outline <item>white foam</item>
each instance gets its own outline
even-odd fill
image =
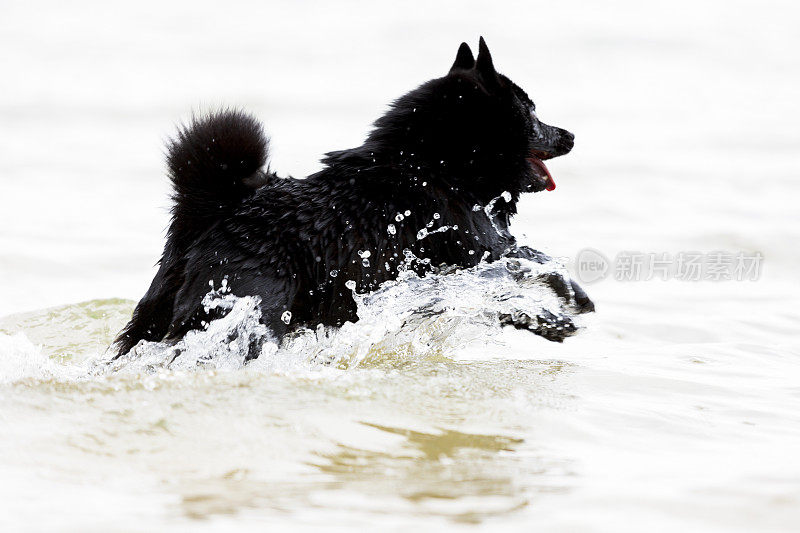
[[[340,328],[301,329],[279,343],[260,322],[261,314],[258,297],[237,297],[217,291],[210,292],[203,301],[207,308],[224,308],[228,315],[209,322],[204,330],[192,331],[175,344],[142,341],[124,356],[114,361],[106,361],[103,372],[154,373],[165,369],[183,371],[200,369],[235,370],[243,367],[257,354],[257,361],[248,366],[270,372],[312,368],[319,365],[349,368],[362,364],[365,360],[383,357],[421,358],[444,353],[456,355],[471,344],[493,342],[500,330],[499,314],[525,313],[533,317],[544,311],[572,316],[561,300],[537,278],[542,272],[564,272],[563,267],[554,261],[543,265],[524,260],[507,259],[492,263],[483,263],[473,268],[420,277],[406,270],[399,280],[387,282],[374,292],[362,295],[354,293],[359,321],[346,323]]]
[[[44,354],[42,348],[32,343],[22,331],[11,335],[0,332],[0,384],[12,383],[29,379],[38,380],[61,379],[74,379],[84,373],[78,366],[60,364]]]

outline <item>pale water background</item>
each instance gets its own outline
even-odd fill
[[[363,4],[346,2],[184,3],[4,2],[0,19],[0,307],[0,454],[0,531],[203,531],[356,527],[379,530],[714,531],[791,531],[800,529],[800,288],[795,267],[800,259],[799,13],[791,2],[580,2]],[[224,356],[192,370],[133,361],[108,370],[94,365],[149,283],[167,222],[168,190],[162,163],[162,142],[190,112],[222,105],[244,106],[263,119],[273,139],[273,169],[299,176],[315,171],[322,152],[357,145],[389,101],[419,83],[446,72],[462,39],[475,46],[479,34],[486,36],[498,67],[531,93],[542,119],[576,132],[574,153],[549,164],[559,189],[525,198],[512,230],[535,247],[569,259],[588,246],[612,258],[620,251],[668,252],[721,250],[764,254],[762,278],[751,282],[605,281],[586,286],[599,309],[579,335],[559,346],[516,330],[501,330],[480,315],[491,299],[469,275],[442,292],[444,313],[425,318],[413,313],[430,288],[363,307],[373,317],[330,337],[300,339],[243,370]],[[404,327],[390,317],[412,317]]]

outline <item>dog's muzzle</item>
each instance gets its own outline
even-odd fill
[[[551,191],[555,189],[556,185],[549,171],[543,161],[569,153],[574,145],[574,135],[568,131],[561,128],[550,126],[539,121],[534,116],[534,135],[531,139],[529,156],[527,159],[534,177],[534,182],[530,188],[535,192],[546,190]]]
[[[570,132],[564,129],[552,126],[539,122],[539,128],[535,128],[538,134],[531,139],[531,151],[535,157],[545,160],[564,155],[570,152],[574,145],[574,135]]]

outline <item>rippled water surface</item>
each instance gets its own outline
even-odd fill
[[[785,2],[590,3],[446,3],[422,6],[278,2],[213,6],[195,2],[112,7],[96,2],[34,4],[10,1],[0,19],[0,66],[6,74],[0,99],[0,531],[192,531],[290,529],[581,531],[796,531],[800,526],[800,289],[795,270],[800,258],[800,157],[796,8]],[[360,300],[360,321],[336,331],[310,331],[264,347],[261,357],[245,365],[239,333],[258,329],[252,300],[236,300],[235,312],[174,348],[152,342],[112,364],[106,349],[151,280],[169,213],[160,142],[189,111],[224,104],[245,106],[263,119],[272,138],[274,170],[301,176],[317,170],[320,153],[361,143],[368,125],[394,97],[449,68],[459,43],[485,34],[498,67],[531,93],[541,119],[576,132],[576,150],[548,164],[559,189],[524,198],[511,231],[572,268],[579,250],[593,248],[611,260],[620,252],[668,253],[721,251],[764,255],[760,276],[754,281],[615,281],[616,273],[586,286],[599,312],[580,318],[581,331],[561,345],[498,324],[497,315],[515,309],[562,309],[542,285],[512,282],[501,265],[421,280],[412,277]]]

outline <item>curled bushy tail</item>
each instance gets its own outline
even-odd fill
[[[131,320],[115,340],[119,356],[125,354],[140,340],[157,341],[163,339],[173,319],[175,296],[184,282],[185,252],[201,234],[232,210],[274,175],[267,173],[263,168],[267,163],[268,141],[258,121],[241,111],[227,110],[192,119],[190,124],[179,129],[177,136],[168,143],[167,163],[174,190],[173,215],[159,269],[148,290],[135,309]]]
[[[167,160],[169,172],[174,189],[173,227],[171,233],[183,234],[183,230],[204,230],[210,221],[239,204],[242,200],[267,181],[268,175],[263,168],[267,164],[268,150],[268,141],[259,122],[251,116],[239,110],[226,110],[193,118],[190,124],[179,129],[177,136],[169,142]]]

